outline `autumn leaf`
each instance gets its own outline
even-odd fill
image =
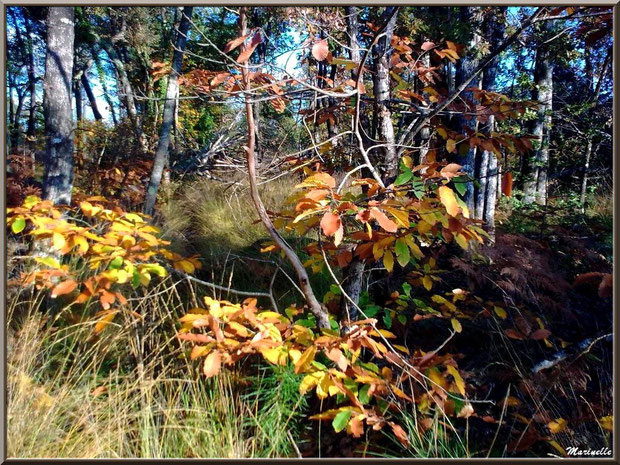
[[[613,431],[613,416],[607,416],[600,418],[599,423],[603,429],[614,432]]]
[[[314,359],[317,350],[315,346],[309,346],[304,352],[295,364],[295,373],[299,374],[300,373],[304,372]]]
[[[262,42],[262,38],[260,32],[256,32],[250,41],[246,46],[241,52],[237,59],[238,63],[242,64],[248,61],[258,44]]]
[[[224,53],[227,53],[233,50],[244,42],[249,36],[249,34],[242,36],[231,40],[226,44],[223,50]]]
[[[551,333],[549,330],[545,329],[538,329],[529,336],[530,338],[534,340],[538,340],[547,339]]]
[[[203,366],[203,373],[208,379],[218,374],[221,368],[221,353],[217,350],[210,353],[205,359]]]
[[[352,414],[352,411],[348,409],[338,413],[334,418],[332,422],[333,427],[335,432],[339,432],[343,430],[347,425]]]
[[[567,422],[564,418],[560,418],[550,422],[547,425],[552,434],[556,434],[561,432],[565,430],[567,426]]]
[[[507,197],[511,197],[512,193],[513,181],[511,172],[505,172],[502,177],[501,184],[502,193]]]
[[[440,200],[445,207],[449,215],[455,216],[459,213],[460,209],[457,202],[454,192],[449,187],[445,186],[441,186],[438,190]]]
[[[455,153],[456,149],[456,141],[453,139],[448,139],[446,142],[446,148],[449,153]]]
[[[352,437],[358,438],[362,436],[364,432],[364,430],[363,421],[357,418],[358,417],[354,417],[350,419],[349,423],[350,433],[354,436]]]
[[[68,280],[62,282],[54,287],[51,293],[51,298],[55,298],[61,295],[68,294],[75,290],[78,284],[75,280]]]
[[[392,233],[396,232],[398,228],[396,224],[385,215],[382,211],[375,207],[370,208],[370,217],[375,219],[384,230]]]
[[[337,230],[342,227],[342,222],[340,216],[331,212],[326,212],[323,216],[320,223],[323,233],[327,236],[331,236],[335,234]]]
[[[93,330],[95,335],[100,334],[114,319],[118,311],[109,311],[111,312],[106,312],[103,317],[99,319],[95,325]]]
[[[13,233],[17,234],[24,230],[26,225],[26,222],[24,218],[20,216],[15,219],[11,225],[11,229]]]
[[[316,60],[320,62],[325,60],[328,56],[329,51],[328,46],[327,39],[322,40],[317,42],[313,45],[311,53]]]
[[[409,440],[407,435],[403,428],[399,425],[392,422],[389,422],[390,425],[396,437],[404,446],[408,446],[409,444]]]
[[[427,51],[435,47],[435,44],[433,42],[427,41],[422,44],[421,48],[423,51]]]

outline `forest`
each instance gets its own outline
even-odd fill
[[[6,211],[6,456],[10,458],[611,458],[613,451],[613,6],[114,6],[5,6],[6,56]]]

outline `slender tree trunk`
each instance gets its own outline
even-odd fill
[[[71,93],[73,72],[74,36],[74,7],[49,7],[47,21],[47,44],[46,65],[44,81],[44,104],[46,148],[45,170],[43,184],[43,197],[57,204],[70,204],[73,184],[73,122]]]
[[[26,32],[27,36],[26,42],[28,50],[28,66],[27,70],[28,76],[28,86],[30,99],[29,106],[29,114],[26,134],[27,136],[27,144],[30,150],[34,150],[34,142],[36,119],[36,83],[35,66],[34,51],[32,35],[32,30],[29,18],[24,14]]]
[[[92,56],[96,66],[100,83],[103,91],[103,95],[106,102],[109,108],[110,114],[112,118],[114,126],[118,125],[118,122],[114,105],[105,82],[105,77],[103,69],[98,55],[96,50],[91,46],[91,56]]]
[[[86,69],[81,77],[81,83],[89,102],[89,104],[93,113],[94,118],[98,121],[102,120],[102,116],[98,108],[97,101],[93,93],[90,83],[86,74]]]
[[[359,301],[363,284],[363,274],[365,266],[364,262],[354,255],[351,261],[347,267],[343,269],[343,275],[342,286],[344,291],[351,299],[355,305],[343,296],[341,298],[340,304],[341,316],[347,316],[352,322],[358,318],[356,305]],[[344,9],[347,17],[350,53],[351,60],[358,64],[361,60],[358,38],[359,30],[358,24],[357,7],[349,6]],[[351,75],[354,82],[357,78],[357,66],[352,69]],[[351,145],[353,145],[353,135],[351,135]]]
[[[467,55],[457,62],[454,87],[459,87],[465,80],[471,76],[479,64],[479,60],[476,56],[476,50],[481,38],[475,31],[480,23],[479,13],[479,8],[473,7],[464,7],[460,9],[461,15],[461,21],[466,24],[471,24],[473,30],[471,39],[468,45]],[[457,120],[458,130],[465,130],[465,127],[475,132],[477,125],[477,118],[475,114],[476,106],[472,91],[463,91],[460,96],[465,101],[466,105],[464,112],[469,114],[467,116],[461,115]],[[476,158],[477,152],[475,148],[470,148],[465,155],[458,156],[458,163],[462,165],[462,171],[466,173],[467,177],[473,179],[475,175]],[[463,199],[472,214],[475,214],[475,194],[474,185],[471,181],[465,183],[466,190]]]
[[[480,165],[480,186],[476,200],[476,219],[483,219],[492,244],[495,239],[495,211],[497,199],[498,187],[500,183],[499,169],[500,163],[495,153],[482,150]],[[498,44],[504,40],[505,30],[505,20],[506,7],[500,7],[498,12],[484,23],[484,29],[492,44]],[[498,72],[499,60],[497,56],[488,66],[483,75],[482,82],[482,89],[489,91],[496,91],[496,77]],[[482,131],[488,137],[494,129],[495,123],[495,117],[490,115]],[[495,47],[492,45],[491,52],[495,51]]]
[[[168,81],[166,97],[164,105],[162,124],[159,131],[159,139],[152,172],[146,194],[145,201],[144,212],[149,215],[153,214],[155,204],[164,169],[168,158],[169,152],[170,136],[174,118],[175,103],[177,98],[178,82],[178,78],[181,72],[183,54],[186,44],[187,38],[193,7],[184,7],[178,34],[176,38],[171,70]]]
[[[310,310],[316,318],[318,326],[322,328],[330,328],[328,315],[316,298],[310,284],[307,272],[299,258],[295,252],[282,237],[272,223],[259,195],[256,179],[255,140],[255,133],[252,104],[250,100],[250,93],[245,93],[245,108],[248,140],[245,148],[247,157],[248,175],[251,197],[261,221],[276,244],[281,248],[297,274],[302,292]],[[246,11],[248,7],[241,7],[239,17],[239,36],[244,36],[248,34]],[[250,91],[250,78],[248,69],[244,67],[241,69],[245,91]],[[246,50],[247,45],[243,44],[242,50]]]
[[[588,178],[588,174],[590,163],[592,151],[592,139],[590,136],[587,141],[586,147],[582,180],[581,184],[580,201],[580,209],[582,214],[585,213],[585,208],[587,188]]]
[[[523,203],[528,204],[535,202],[545,206],[547,198],[547,172],[549,161],[549,144],[550,128],[552,121],[553,75],[554,63],[548,46],[542,45],[537,49],[534,73],[534,83],[533,100],[539,102],[537,116],[532,125],[532,134],[536,137],[535,144],[535,149],[531,155],[526,158],[524,168],[525,174]]]
[[[396,23],[397,15],[391,15],[396,7],[387,7],[382,16],[384,21],[390,18],[387,26],[384,31],[384,36],[378,41],[374,58],[374,65],[375,69],[374,84],[376,126],[379,140],[386,145],[377,151],[383,155],[383,168],[382,177],[385,185],[391,184],[398,174],[398,157],[395,145],[394,129],[391,112],[389,105],[390,93],[390,71],[391,41]]]

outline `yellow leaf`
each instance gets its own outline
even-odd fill
[[[309,390],[316,386],[319,382],[326,374],[320,370],[305,376],[302,380],[299,387],[299,391],[301,395],[305,394]]]
[[[567,454],[564,448],[558,443],[554,440],[549,440],[548,443],[555,448],[558,452],[564,456],[568,455]]]
[[[452,216],[456,216],[460,211],[454,192],[449,187],[445,186],[441,186],[438,190],[440,200],[445,207],[448,214]]]
[[[432,289],[433,283],[431,278],[427,275],[426,275],[422,277],[422,283],[424,287],[427,291],[430,291]]]
[[[565,430],[567,426],[567,422],[564,418],[560,418],[550,422],[547,425],[552,434],[556,434],[561,432]]]
[[[452,326],[454,330],[458,333],[460,333],[462,330],[462,326],[461,324],[456,318],[452,318],[451,321]]]
[[[389,249],[384,252],[383,259],[383,263],[388,272],[392,272],[394,265],[394,258],[392,253]]]
[[[403,156],[402,159],[403,164],[408,168],[411,168],[413,165],[413,161],[411,157],[409,156]]]
[[[446,144],[446,148],[449,153],[454,153],[456,148],[456,141],[452,139],[447,139]]]
[[[66,241],[63,235],[59,233],[55,232],[53,234],[53,247],[59,250],[63,248],[66,244]]]
[[[428,376],[433,383],[434,385],[438,385],[442,388],[447,390],[448,386],[448,384],[445,378],[439,371],[437,368],[434,367],[430,369],[429,370]]]
[[[469,249],[468,248],[468,242],[464,235],[459,233],[455,237],[455,239],[458,245],[465,250]]]
[[[455,381],[455,383],[458,389],[460,394],[464,397],[466,393],[465,390],[465,383],[460,374],[456,368],[448,364],[447,368],[447,372],[451,375],[452,375]]]
[[[261,350],[261,353],[266,360],[275,365],[286,365],[287,355],[281,346],[276,348],[270,348]]]
[[[97,334],[101,333],[114,318],[118,311],[110,311],[105,314],[96,324],[94,328],[94,333]]]
[[[88,250],[89,249],[89,245],[85,237],[75,235],[77,236],[73,236],[72,240],[73,244],[74,247],[78,247],[78,253],[81,255],[85,254]]]
[[[304,372],[314,359],[317,350],[314,345],[307,348],[295,364],[295,373],[299,374],[300,373]]]
[[[507,313],[503,308],[496,306],[494,306],[494,309],[493,309],[496,314],[496,315],[502,319],[506,319],[507,317]]]
[[[599,423],[603,429],[614,432],[613,431],[613,416],[604,416],[606,417],[602,417],[599,421]]]

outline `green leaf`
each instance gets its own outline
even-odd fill
[[[395,247],[395,251],[397,258],[398,263],[404,268],[409,262],[410,256],[409,248],[406,243],[402,238],[396,239]]]
[[[404,292],[407,297],[411,297],[410,292],[411,294],[412,286],[408,283],[404,283],[402,287]]]
[[[413,176],[413,172],[409,168],[405,168],[405,170],[398,176],[394,182],[394,186],[399,186],[405,184],[411,180]]]
[[[467,179],[463,176],[458,176],[460,177],[455,177],[453,180],[454,186],[457,191],[461,196],[465,195],[465,194],[467,190]]]
[[[345,410],[338,413],[334,418],[332,422],[332,425],[335,431],[335,432],[339,432],[343,430],[347,425],[352,415],[352,410]]]
[[[397,320],[402,324],[405,325],[407,320],[405,316],[406,315],[400,314],[397,316]]]
[[[150,272],[154,273],[155,274],[160,277],[164,277],[168,274],[167,273],[166,269],[162,266],[157,264],[145,264],[147,265],[143,265],[143,268]]]
[[[121,257],[116,257],[110,262],[109,267],[109,269],[120,269],[123,264],[123,258]]]
[[[333,294],[338,296],[341,295],[341,290],[339,286],[335,284],[331,284],[333,285],[330,285],[330,292],[334,293]]]
[[[138,288],[140,285],[140,275],[137,269],[134,269],[131,281],[131,284],[134,289]]]
[[[386,312],[383,317],[383,321],[386,327],[386,328],[390,329],[392,325],[392,318],[389,312]]]
[[[15,219],[11,226],[12,232],[16,234],[17,234],[24,230],[26,225],[26,222],[24,218],[20,216]]]
[[[370,385],[363,385],[359,390],[358,398],[362,404],[368,404],[370,401],[372,397],[368,392],[370,387]]]
[[[368,305],[364,310],[365,315],[368,317],[374,317],[379,311],[381,307],[374,305]]]

